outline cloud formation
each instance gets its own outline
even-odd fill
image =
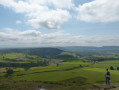
[[[79,5],[78,9],[77,7],[78,14],[77,18],[84,21],[89,22],[114,22],[119,21],[119,0],[92,0],[94,1],[87,3],[82,4],[84,5]]]
[[[47,34],[44,34],[39,31],[35,30],[31,30],[21,31],[15,30],[8,28],[6,28],[6,32],[0,32],[0,42],[3,42],[1,43],[0,43],[0,47],[4,46],[5,47],[42,47],[46,46],[44,47],[59,46],[112,46],[119,45],[119,35],[102,35],[88,36],[80,35],[74,36],[68,33],[65,33],[62,31],[55,32]]]
[[[11,9],[17,13],[21,13],[24,14],[26,23],[30,25],[36,29],[41,28],[54,29],[58,29],[63,23],[68,21],[68,20],[72,18],[74,19],[75,17],[73,16],[76,16],[71,14],[73,13],[74,15],[74,12],[78,14],[77,15],[78,20],[82,20],[88,22],[114,22],[119,21],[119,4],[119,0],[92,0],[91,2],[85,3],[76,7],[75,2],[74,4],[73,0],[0,0],[0,5]]]
[[[27,19],[27,21],[26,22],[35,28],[39,28],[44,27],[50,29],[55,29],[59,28],[61,24],[67,21],[72,17],[67,9],[71,8],[73,5],[71,0],[64,0],[62,1],[58,0],[0,0],[0,5],[4,5],[3,6],[11,9],[17,13],[21,13],[24,14]]]

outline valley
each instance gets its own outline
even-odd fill
[[[101,50],[88,50],[88,54],[86,49],[78,52],[65,50],[56,48],[41,48],[35,49],[37,48],[33,48],[31,49],[14,49],[0,50],[0,90],[38,90],[39,88],[43,88],[47,90],[89,90],[87,89],[96,90],[103,89],[105,88],[100,86],[105,84],[105,74],[106,68],[108,68],[111,74],[111,84],[118,84],[119,82],[119,77],[118,79],[119,73],[119,56],[118,49],[116,50],[110,50],[104,49],[100,51]],[[112,70],[111,66],[112,67],[114,68]]]

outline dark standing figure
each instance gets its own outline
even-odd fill
[[[110,71],[109,73],[108,69],[106,69],[105,78],[106,76],[106,86],[107,84],[110,85]]]

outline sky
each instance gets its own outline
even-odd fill
[[[45,47],[64,46],[119,46],[119,0],[0,0],[0,46],[1,48],[10,47]]]

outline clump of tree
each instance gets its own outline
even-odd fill
[[[117,67],[117,70],[119,70],[119,67]]]
[[[81,68],[84,66],[80,65]]]
[[[13,71],[14,72],[12,68],[6,68],[6,72],[5,76],[7,77],[11,75],[12,73],[13,75]]]
[[[21,68],[25,68],[29,67],[27,68],[31,67],[42,66],[48,66],[49,64],[49,60],[39,60],[41,61],[34,62],[30,61],[32,62],[26,62],[28,63],[23,62],[25,63],[21,63],[7,62],[0,62],[0,67],[12,67],[16,68],[17,67]]]
[[[47,60],[43,60],[41,61],[37,61],[36,66],[48,66],[49,65],[49,61]]]
[[[113,66],[110,66],[110,70],[114,70]]]

